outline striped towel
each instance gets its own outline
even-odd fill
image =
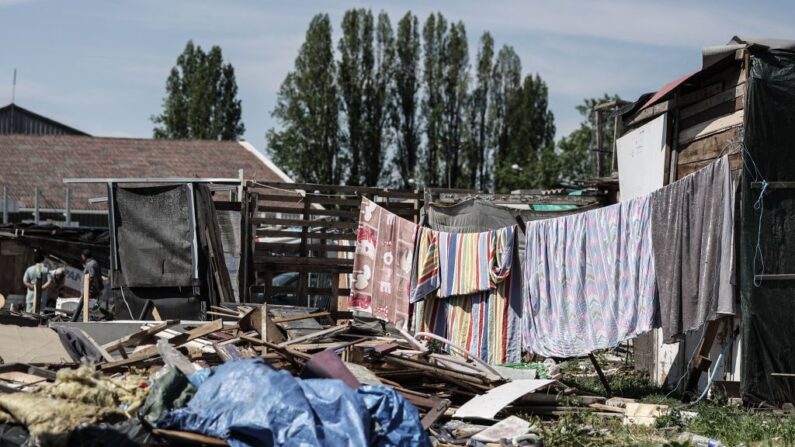
[[[511,275],[513,260],[518,254],[516,250],[516,228],[512,226],[497,230],[479,233],[458,233],[438,232],[422,227],[418,232],[416,286],[412,291],[412,300],[417,301],[414,308],[415,327],[417,331],[431,332],[444,337],[464,348],[471,354],[490,363],[501,363],[519,360],[521,355],[521,274]]]

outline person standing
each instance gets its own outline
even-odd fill
[[[37,311],[41,312],[47,301],[47,297],[46,290],[52,285],[52,276],[48,268],[44,263],[44,256],[40,253],[36,253],[34,257],[34,265],[27,268],[23,276],[23,283],[27,289],[26,298],[26,312],[32,313],[34,311],[35,293],[35,287],[37,282],[41,282],[39,307]]]
[[[90,249],[84,249],[81,254],[81,259],[84,264],[84,274],[89,274],[89,299],[99,299],[104,287],[99,263],[94,259]]]

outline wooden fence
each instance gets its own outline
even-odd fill
[[[258,295],[268,303],[279,294],[288,296],[300,305],[316,305],[336,310],[338,297],[348,295],[347,280],[352,269],[361,198],[366,197],[401,217],[418,223],[425,196],[419,191],[396,191],[379,188],[248,181],[244,189],[242,233],[240,288],[244,301],[257,301]],[[293,276],[288,285],[274,285],[273,278],[288,272]],[[317,298],[311,303],[309,297]]]

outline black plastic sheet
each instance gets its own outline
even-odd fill
[[[795,402],[795,379],[772,376],[772,373],[795,373],[795,280],[777,280],[763,279],[754,284],[754,274],[795,274],[795,188],[768,187],[764,192],[760,182],[795,182],[795,54],[788,52],[760,52],[753,56],[745,109],[746,116],[742,211],[741,264],[742,346],[742,392],[744,400],[753,404]]]
[[[117,188],[114,195],[116,215],[115,219],[120,267],[119,286],[134,287],[185,287],[194,285],[195,262],[193,249],[194,241],[194,227],[192,197],[188,185],[138,188]]]

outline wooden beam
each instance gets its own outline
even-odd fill
[[[701,373],[712,363],[708,356],[723,321],[722,319],[707,321],[707,326],[697,348],[692,368],[689,374],[685,391],[693,391],[696,389]]]
[[[686,129],[680,130],[678,137],[679,144],[685,144],[698,139],[706,137],[743,124],[744,110],[740,110],[732,114],[696,125]]]
[[[311,340],[315,340],[324,338],[329,337],[333,335],[339,334],[347,331],[351,327],[348,325],[340,325],[312,333],[283,342],[278,345],[281,347],[286,347],[290,345],[301,343]]]
[[[217,319],[210,323],[200,326],[189,331],[168,339],[169,344],[178,347],[198,338],[205,336],[223,329],[223,320]],[[131,365],[149,359],[158,355],[158,351],[156,345],[151,345],[137,352],[132,353],[125,359],[104,364],[100,368],[104,370],[118,367]]]
[[[605,389],[607,396],[612,396],[612,392],[609,383],[604,374],[596,358],[593,353],[589,353],[588,355],[591,362],[595,369],[602,384]]]
[[[690,117],[726,102],[733,101],[737,98],[743,97],[745,87],[744,82],[735,86],[716,95],[711,96],[704,100],[685,108],[682,108],[680,112],[680,118],[683,120]]]
[[[297,321],[312,318],[318,318],[330,316],[330,312],[324,312],[320,312],[301,315],[291,317],[287,317],[277,318],[273,319],[272,322],[277,324],[282,323],[293,321]]]
[[[83,276],[83,303],[82,314],[83,322],[89,322],[89,306],[90,284],[90,275],[86,273]]]

